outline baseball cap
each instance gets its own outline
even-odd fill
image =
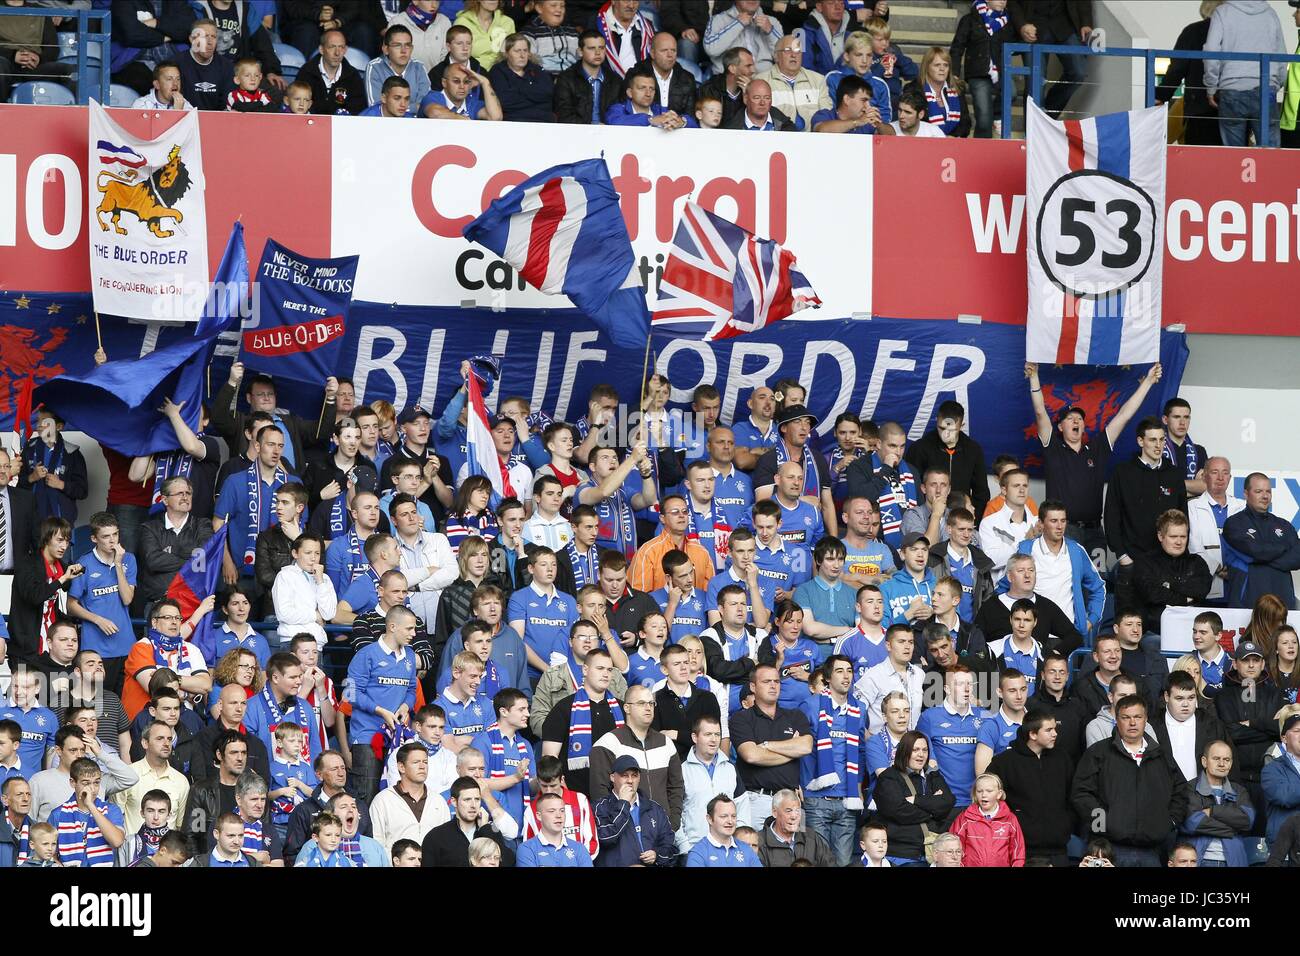
[[[517,427],[513,419],[502,415],[494,415],[489,418],[489,430],[493,430],[501,423],[507,424],[513,429],[517,431]]]
[[[611,768],[611,772],[616,773],[626,773],[634,770],[640,772],[640,767],[637,761],[634,757],[625,754],[616,758]]]
[[[928,548],[931,543],[925,535],[919,532],[911,532],[904,535],[902,539],[901,548],[905,550],[909,548],[918,542],[924,542]]]
[[[1281,726],[1281,733],[1285,734],[1293,727],[1300,723],[1300,712],[1290,714],[1290,715],[1285,718]]]
[[[420,417],[432,418],[430,413],[418,404],[407,407],[402,411],[397,420],[398,425],[403,425],[411,423]]]
[[[1063,422],[1070,414],[1077,414],[1083,419],[1086,425],[1087,415],[1084,409],[1076,405],[1065,407],[1057,414],[1057,423]]]
[[[1233,658],[1239,662],[1247,657],[1253,656],[1264,657],[1262,650],[1252,641],[1247,640],[1241,643],[1236,650]]]

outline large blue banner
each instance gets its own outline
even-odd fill
[[[968,427],[989,457],[1010,452],[1040,470],[1041,456],[1024,374],[1024,328],[950,321],[872,319],[868,320],[787,320],[745,337],[710,343],[655,338],[653,363],[671,377],[674,404],[687,405],[695,387],[711,383],[723,394],[722,421],[746,415],[745,401],[756,384],[792,376],[811,387],[811,403],[824,433],[830,431],[836,414],[847,411],[881,422],[897,420],[914,440],[930,428],[937,404],[953,396],[968,408]],[[399,407],[419,402],[438,413],[460,386],[459,364],[473,354],[489,351],[501,357],[502,381],[487,399],[490,409],[515,394],[560,419],[575,420],[586,413],[586,396],[596,383],[612,383],[632,410],[639,400],[643,353],[614,347],[583,315],[573,311],[412,308],[354,301],[335,372],[352,377],[359,397],[390,400]],[[38,383],[62,372],[85,372],[91,365],[96,343],[88,296],[18,296],[0,295],[0,429],[12,429],[12,404],[19,379],[34,370]],[[1090,430],[1107,421],[1135,390],[1146,367],[1069,367],[1042,368],[1044,395],[1050,411],[1076,404],[1086,410]],[[104,346],[111,359],[134,357],[193,333],[189,330],[103,318]],[[1183,334],[1165,331],[1161,340],[1162,380],[1148,398],[1140,414],[1157,414],[1165,399],[1177,393],[1188,354]],[[282,406],[312,417],[319,413],[323,385],[283,381],[278,392]],[[236,333],[223,339],[209,378],[212,393],[221,385],[238,346]],[[1118,444],[1120,459],[1134,449],[1131,428]]]
[[[302,256],[268,238],[254,279],[258,306],[250,320],[241,327],[240,359],[248,369],[265,372],[294,382],[317,383],[335,373],[344,339],[358,261],[358,256],[323,259]]]

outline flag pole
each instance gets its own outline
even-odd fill
[[[100,318],[97,310],[93,312],[97,337],[98,350],[103,351],[102,338],[102,333],[100,323]]]

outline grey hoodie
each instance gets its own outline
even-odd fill
[[[1287,54],[1280,19],[1265,0],[1227,0],[1211,16],[1208,38],[1204,47],[1205,52],[1264,53]],[[1255,90],[1260,87],[1258,63],[1247,61],[1205,60],[1205,85],[1212,92],[1219,90]],[[1284,82],[1287,63],[1273,63],[1270,67],[1269,88],[1276,92]]]

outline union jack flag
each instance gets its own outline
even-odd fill
[[[756,238],[746,230],[690,202],[684,208],[660,285],[658,305],[651,319],[656,327],[685,335],[698,335],[705,341],[729,338],[755,331],[807,307],[817,307],[822,303],[804,275],[797,268],[794,254],[773,241]]]

